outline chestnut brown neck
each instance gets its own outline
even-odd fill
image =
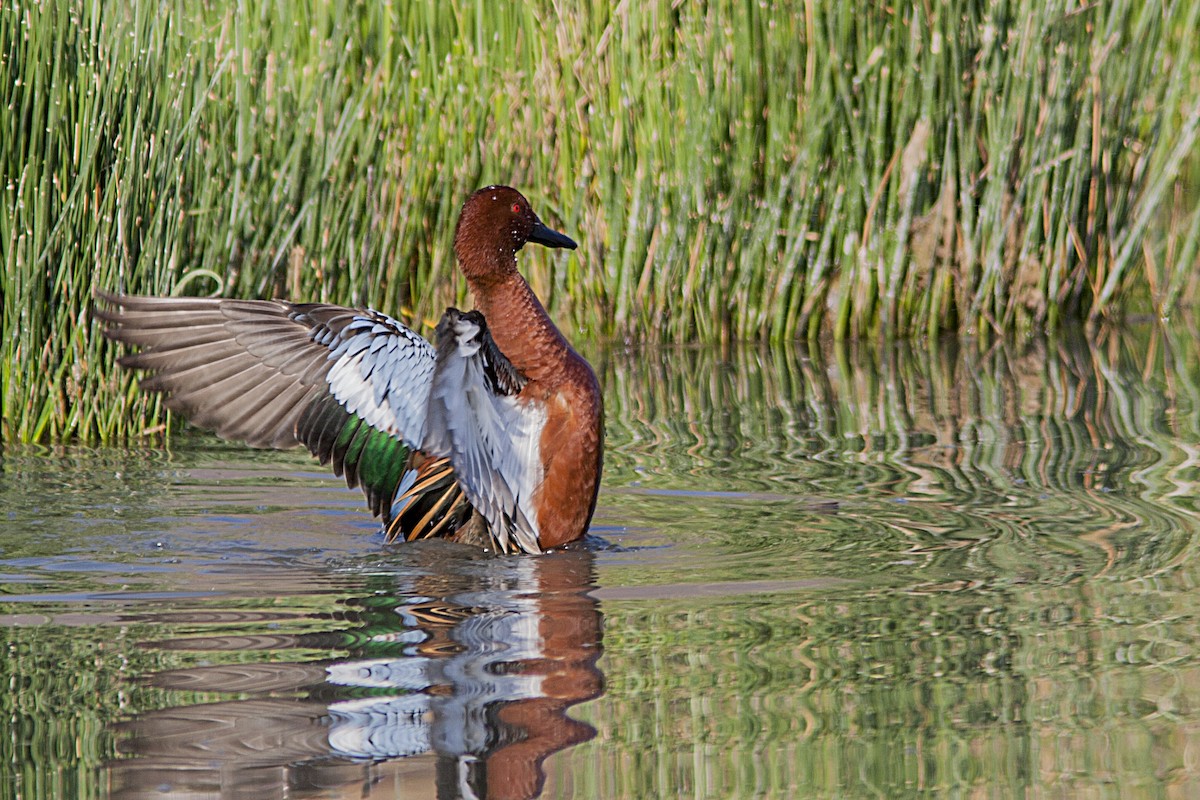
[[[515,271],[515,261],[513,269],[503,274],[491,273],[484,277],[468,278],[468,283],[475,298],[476,308],[483,313],[492,336],[500,350],[520,372],[533,382],[554,383],[563,375],[563,362],[575,355],[550,318],[543,306],[522,276]]]

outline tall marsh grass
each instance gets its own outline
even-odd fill
[[[522,268],[558,320],[576,337],[699,340],[1016,331],[1057,325],[1067,319],[1139,313],[1168,314],[1197,295],[1200,92],[1200,2],[945,2],[896,6],[798,2],[480,3],[440,0],[376,3],[72,2],[0,5],[0,245],[3,263],[3,435],[5,439],[113,438],[156,423],[159,409],[120,374],[87,313],[93,289],[293,297],[370,304],[423,324],[449,302],[466,302],[450,246],[457,208],[470,189],[495,181],[524,189],[543,216],[582,243],[574,255],[526,253]]]

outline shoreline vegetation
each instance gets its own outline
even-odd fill
[[[1197,300],[1200,238],[1200,3],[943,2],[904,7],[651,0],[636,4],[337,3],[183,2],[85,4],[69,1],[0,7],[0,239],[3,275],[3,439],[9,441],[117,441],[159,427],[167,416],[156,397],[140,395],[89,315],[94,290],[292,298],[370,305],[401,317],[423,333],[445,304],[469,302],[454,267],[451,242],[458,209],[471,190],[496,181],[520,187],[547,221],[581,243],[567,258],[525,252],[521,270],[572,339],[707,341],[1008,335],[1057,330],[1079,322],[1174,314]]]

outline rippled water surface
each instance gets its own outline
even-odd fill
[[[299,453],[252,452],[194,433],[134,450],[8,448],[0,484],[0,680],[0,786],[7,797],[788,798],[899,797],[1200,797],[1200,697],[1196,483],[1200,457],[1200,361],[1194,336],[1147,330],[1092,341],[847,348],[592,350],[605,387],[609,423],[607,471],[588,547],[541,557],[493,558],[447,544],[385,547],[358,495]]]

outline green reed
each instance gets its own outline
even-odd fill
[[[1196,298],[1200,102],[1200,4],[1116,2],[1094,5],[950,1],[903,8],[781,3],[498,4],[415,1],[397,4],[133,3],[63,2],[0,5],[0,245],[4,262],[3,433],[5,439],[112,438],[155,427],[161,411],[121,374],[88,315],[93,289],[292,297],[372,304],[424,325],[449,302],[469,302],[452,263],[451,239],[458,206],[469,191],[490,181],[517,184],[546,218],[581,242],[574,255],[528,252],[521,267],[571,337],[700,340],[1018,331],[1056,326],[1066,319],[1170,312]]]

